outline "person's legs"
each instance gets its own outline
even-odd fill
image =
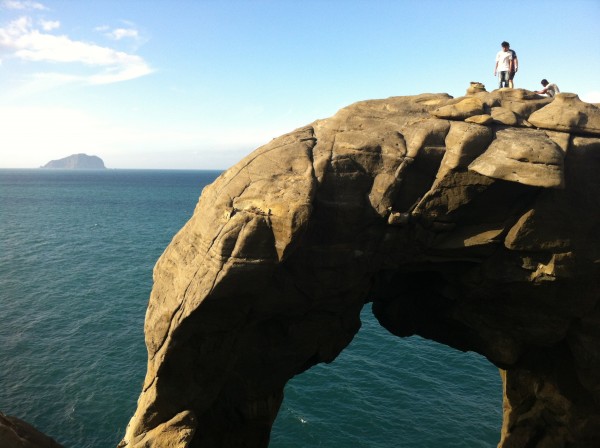
[[[511,71],[509,76],[508,85],[509,88],[514,88],[514,77],[516,72],[512,71]]]
[[[501,71],[500,74],[500,79],[499,88],[506,87],[508,87],[508,83],[509,73],[508,71]]]

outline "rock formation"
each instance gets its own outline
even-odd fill
[[[0,412],[0,446],[3,448],[62,448],[62,446],[49,437],[43,434],[27,423],[14,417],[8,416]]]
[[[57,160],[50,161],[41,168],[66,169],[104,169],[106,168],[102,159],[96,156],[91,156],[84,154],[76,154]]]
[[[360,326],[359,312],[366,302],[373,302],[374,315],[385,328],[400,337],[417,334],[463,351],[479,352],[500,368],[504,386],[504,418],[499,447],[600,447],[600,109],[566,93],[549,100],[526,90],[504,89],[488,92],[475,82],[463,98],[432,94],[360,102],[265,144],[205,188],[192,218],[176,235],[156,264],[145,324],[148,364],[144,386],[121,447],[266,447],[287,380],[319,363],[332,361],[348,345]]]

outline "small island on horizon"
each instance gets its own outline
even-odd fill
[[[91,156],[81,153],[79,154],[74,154],[64,158],[56,160],[52,160],[39,168],[50,169],[106,169],[103,160],[97,156]]]

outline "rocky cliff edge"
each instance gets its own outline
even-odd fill
[[[364,304],[372,301],[375,317],[392,333],[401,337],[417,334],[455,348],[479,352],[500,368],[504,386],[504,415],[499,447],[600,446],[600,109],[567,92],[549,100],[524,89],[487,91],[474,82],[464,97],[430,94],[359,102],[264,145],[223,174],[202,193],[193,217],[176,235],[157,263],[144,327],[149,360],[144,385],[121,447],[266,447],[287,380],[318,363],[331,362],[349,344],[361,325],[359,314]]]

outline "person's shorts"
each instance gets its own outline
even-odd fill
[[[513,80],[516,73],[516,71],[510,71],[509,78],[509,80]]]

